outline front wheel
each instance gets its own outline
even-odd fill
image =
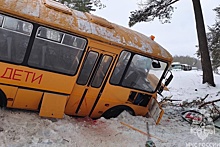
[[[107,119],[114,118],[118,117],[123,111],[127,111],[129,114],[134,115],[136,114],[134,112],[130,107],[126,106],[117,106],[113,107],[106,111],[102,116],[103,117]]]

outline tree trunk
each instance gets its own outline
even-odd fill
[[[203,73],[203,84],[206,83],[210,84],[210,85],[215,87],[215,85],[213,75],[212,67],[210,59],[209,51],[208,49],[207,40],[206,36],[204,23],[202,11],[201,7],[200,0],[192,0],[194,9],[196,23],[197,33],[199,44],[199,49],[201,56],[201,61]]]

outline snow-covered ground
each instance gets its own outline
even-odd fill
[[[214,147],[220,146],[220,130],[216,128],[214,133],[209,135],[203,140],[197,135],[199,134],[192,133],[192,127],[181,118],[180,114],[183,110],[179,107],[168,106],[163,109],[165,109],[165,113],[160,124],[156,126],[151,118],[147,118],[138,116],[132,116],[125,112],[124,112],[117,118],[107,120],[103,118],[96,120],[92,120],[88,118],[76,118],[65,116],[64,119],[47,119],[39,117],[37,113],[27,111],[6,109],[0,110],[0,146],[5,147],[82,147],[144,147],[147,139],[147,136],[126,126],[121,124],[121,122],[128,124],[146,133],[146,122],[149,123],[150,134],[154,136],[150,138],[155,142],[157,147],[183,147],[187,146],[206,147]],[[203,98],[208,94],[206,101],[214,100],[220,98],[220,75],[214,75],[215,79],[216,87],[211,87],[206,84],[202,84],[202,71],[173,71],[174,79],[168,87],[170,91],[163,94],[167,96],[173,95],[172,99],[186,100],[191,101],[199,98]]]

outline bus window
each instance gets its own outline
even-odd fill
[[[154,61],[154,64],[156,64],[159,66],[152,66],[153,60],[153,59],[140,55],[135,54],[133,58],[130,65],[122,82],[122,86],[141,90],[150,92],[154,92],[159,82],[159,80],[155,81],[156,80],[153,75],[160,78],[164,72],[166,68],[167,64],[161,61]]]
[[[29,23],[13,18],[9,17],[5,17],[5,21],[3,27],[4,28],[14,31],[24,34],[28,35],[32,35],[31,34],[33,28],[33,25]]]
[[[36,38],[35,39],[28,62],[28,65],[51,71],[72,75],[74,75],[75,74],[84,50],[85,48],[85,44],[82,48],[78,48],[72,45],[68,45],[69,38],[76,38],[75,36],[66,34],[50,29],[43,27],[39,27]],[[80,38],[84,45],[85,43],[86,45],[86,40],[81,38]],[[68,36],[70,37],[65,37]]]
[[[110,80],[110,83],[118,85],[116,84],[120,84],[119,83],[121,79],[125,69],[129,60],[131,56],[131,53],[126,51],[123,51],[120,56],[115,68],[112,76]]]
[[[98,57],[98,53],[96,52],[92,52],[92,51],[88,53],[86,60],[82,68],[82,72],[81,70],[79,77],[77,81],[77,83],[82,85],[86,85],[86,84],[88,81],[89,77],[96,62]]]
[[[84,49],[86,44],[86,41],[84,39],[74,36],[66,34],[65,33],[64,41],[63,39],[63,44],[64,44],[74,47],[81,49]]]
[[[50,29],[44,27],[40,27],[38,30],[38,32],[37,36],[42,38],[47,39],[58,42],[61,42],[62,36],[63,38],[63,33],[61,33],[61,32]]]
[[[0,39],[1,37],[0,44],[1,49],[0,52],[0,60],[7,61],[15,63],[21,63],[23,60],[28,44],[33,27],[34,26],[30,23],[22,21],[21,20],[5,16],[4,16],[4,20],[2,20],[3,18],[1,15],[0,17],[0,21],[3,25],[0,28]]]
[[[112,60],[112,57],[110,56],[105,55],[102,59],[102,60],[99,66],[92,82],[92,85],[90,86],[95,87],[97,88],[100,87],[108,70]]]
[[[3,20],[3,16],[1,14],[0,16],[0,28],[2,26]]]
[[[14,18],[9,17],[5,17],[4,27],[3,25],[3,27],[10,30],[16,31],[18,27],[18,21],[20,21]]]

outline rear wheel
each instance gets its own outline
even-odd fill
[[[102,116],[103,117],[107,119],[112,118],[114,118],[118,116],[124,111],[126,111],[132,115],[135,115],[134,111],[129,107],[127,106],[116,106],[112,108],[111,108],[105,112]]]
[[[7,100],[6,96],[2,90],[0,90],[0,107],[2,108],[7,106]]]

